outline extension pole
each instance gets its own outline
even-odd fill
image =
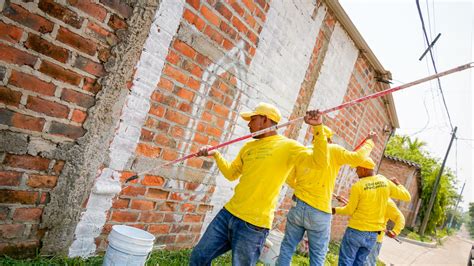
[[[440,169],[437,175],[429,201],[428,208],[424,216],[424,218],[422,224],[420,228],[419,233],[423,237],[429,220],[429,217],[433,207],[434,201],[436,197],[438,188],[440,181],[450,150],[457,131],[457,126],[455,126],[453,131],[452,134],[450,142],[443,161]]]
[[[324,114],[343,109],[354,105],[367,100],[380,97],[396,91],[404,89],[427,81],[447,75],[464,70],[468,69],[474,66],[474,62],[472,62],[467,64],[456,67],[446,71],[407,83],[403,85],[385,90],[362,97],[342,104],[322,111],[320,112]],[[305,117],[300,117],[295,119],[294,119],[280,125],[276,125],[238,138],[208,148],[208,152],[225,146],[266,133],[282,128],[286,127],[298,121],[303,119]],[[132,176],[125,181],[126,182],[136,179],[141,175],[150,171],[177,163],[197,156],[197,152],[193,153],[166,163],[152,168],[146,171],[139,173],[136,175]]]

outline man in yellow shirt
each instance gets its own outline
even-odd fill
[[[409,192],[395,179],[389,180],[385,177],[381,175],[374,175],[374,170],[375,164],[368,156],[365,161],[356,168],[356,172],[360,179],[351,187],[349,201],[346,206],[331,209],[334,214],[350,215],[349,224],[344,234],[339,253],[339,265],[363,265],[368,255],[375,244],[377,237],[385,228],[385,216],[388,199],[391,198],[407,201],[411,199]]]
[[[297,164],[305,165],[312,168],[323,168],[327,166],[327,142],[323,135],[322,122],[322,117],[319,111],[308,111],[305,117],[305,122],[313,127],[314,135],[313,150],[309,150],[297,142],[280,135],[274,130],[255,137],[255,140],[246,143],[232,162],[226,161],[218,151],[207,152],[208,146],[201,149],[197,155],[202,156],[213,155],[218,167],[226,179],[239,181],[230,200],[211,222],[199,242],[193,250],[191,256],[190,265],[210,265],[213,259],[229,250],[232,250],[232,265],[255,265],[261,252],[264,243],[272,224],[275,209],[279,192],[291,169]],[[245,120],[249,121],[248,125],[251,133],[276,125],[281,119],[280,112],[273,105],[261,103],[251,112],[244,112],[239,115]]]
[[[284,238],[281,245],[277,265],[284,266],[290,265],[292,257],[305,232],[307,233],[309,244],[310,265],[324,265],[325,257],[327,252],[330,237],[331,221],[331,201],[337,175],[341,167],[345,164],[356,165],[363,162],[370,153],[374,145],[375,133],[371,133],[361,147],[354,152],[349,151],[338,145],[331,143],[332,131],[327,127],[323,125],[323,131],[328,141],[328,165],[326,168],[318,169],[309,168],[303,165],[297,165],[293,170],[287,180],[288,185],[294,189],[294,199],[296,202],[296,206],[292,207],[288,213],[287,218]]]
[[[397,207],[395,203],[392,199],[389,199],[387,203],[387,207],[385,215],[385,224],[390,220],[394,223],[393,229],[386,232],[387,236],[394,238],[401,232],[405,225],[405,218],[403,214]],[[364,265],[367,266],[375,266],[382,244],[383,238],[385,234],[385,229],[378,235],[376,243],[370,252]]]

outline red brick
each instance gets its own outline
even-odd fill
[[[233,39],[236,40],[238,35],[238,34],[232,27],[225,23],[221,23],[220,28],[221,30]],[[232,47],[234,47],[234,46],[231,42]]]
[[[43,171],[47,170],[49,165],[50,160],[48,159],[37,156],[7,154],[4,161],[4,164],[11,167],[18,168]]]
[[[161,146],[166,146],[173,147],[175,146],[175,142],[172,140],[168,134],[157,134],[156,136],[155,134],[154,143],[155,143]]]
[[[105,70],[102,64],[93,61],[79,55],[76,59],[74,66],[75,67],[95,76],[102,76],[105,74]]]
[[[186,84],[188,77],[187,75],[183,73],[179,70],[167,64],[164,69],[163,72],[164,74],[173,79],[183,84]]]
[[[194,96],[194,92],[187,90],[184,88],[179,88],[176,94],[177,96],[190,102],[193,101]]]
[[[12,203],[31,204],[35,204],[38,197],[38,192],[25,191],[7,190],[3,190],[5,189],[1,190],[0,191],[0,203]]]
[[[22,36],[23,31],[19,28],[15,26],[8,24],[6,24],[0,21],[0,39],[2,39],[12,43],[18,43],[20,40]]]
[[[211,211],[212,211],[213,207],[212,205],[202,204],[200,204],[198,208],[198,213],[205,213]]]
[[[223,2],[218,2],[216,5],[216,10],[224,17],[228,20],[230,21],[232,15],[231,11],[227,8]]]
[[[66,69],[53,63],[46,61],[42,61],[42,63],[39,69],[39,71],[55,79],[74,85],[79,85],[80,82],[82,77],[78,74],[72,71]]]
[[[141,212],[140,218],[139,220],[140,222],[149,223],[159,223],[163,221],[164,214],[160,213],[152,212]]]
[[[188,9],[186,9],[183,15],[184,19],[194,26],[200,31],[202,31],[204,28],[206,24],[204,20],[203,20]]]
[[[141,185],[150,186],[162,186],[164,183],[164,179],[160,176],[158,176],[146,175],[141,182],[143,184]]]
[[[85,120],[87,116],[87,113],[83,111],[75,109],[74,111],[73,109],[73,113],[71,119],[71,120],[75,122],[80,123],[82,124]]]
[[[16,186],[20,185],[21,179],[21,173],[17,172],[9,171],[0,171],[0,186]]]
[[[59,4],[58,4],[51,0],[40,0],[38,7],[44,12],[50,15],[51,16],[56,18],[78,29],[80,28],[84,19],[78,16],[78,14],[74,12]]]
[[[246,26],[236,17],[233,17],[232,19],[232,23],[237,29],[240,33],[246,34],[248,30]]]
[[[153,210],[155,206],[155,203],[151,201],[141,200],[132,200],[131,205],[131,209],[144,210]]]
[[[194,204],[189,203],[186,203],[182,204],[182,205],[180,209],[181,212],[194,212],[196,209],[196,205]]]
[[[157,86],[160,88],[164,89],[171,92],[173,90],[174,86],[174,84],[169,80],[163,77],[161,77],[159,82]],[[159,101],[161,100],[158,100],[154,99],[154,100]]]
[[[11,89],[1,86],[0,87],[0,103],[4,103],[6,105],[14,106],[18,107],[20,103],[21,97],[22,96],[21,92],[11,90]]]
[[[151,224],[153,225],[149,225],[148,229],[148,233],[149,232],[153,234],[168,234],[168,233],[170,229],[170,225],[168,224]]]
[[[87,26],[88,32],[93,38],[98,39],[105,43],[116,42],[117,37],[109,31],[99,25],[95,23],[90,21]]]
[[[36,131],[42,131],[43,128],[46,121],[42,118],[38,118],[14,112],[10,110],[6,109],[0,109],[0,124],[10,125],[10,126]]]
[[[31,187],[36,188],[54,188],[56,185],[58,177],[57,176],[47,175],[29,175],[29,176],[28,180],[26,184]]]
[[[152,104],[150,108],[149,113],[155,116],[159,117],[163,117],[164,114],[166,109],[164,109],[166,108],[157,104]]]
[[[63,167],[64,167],[65,161],[59,160],[58,160],[53,167],[53,173],[58,174],[62,171]]]
[[[77,8],[92,16],[98,20],[103,22],[107,14],[107,10],[101,6],[92,2],[91,0],[68,0],[68,3]]]
[[[187,125],[189,121],[189,117],[186,116],[186,115],[178,113],[178,112],[168,109],[166,113],[165,118],[169,120],[170,121],[183,125]]]
[[[178,153],[175,151],[170,150],[166,149],[163,149],[162,155],[162,159],[169,161],[170,161],[174,160],[178,158]]]
[[[63,91],[61,95],[61,99],[68,102],[77,104],[78,105],[85,108],[88,108],[94,105],[95,101],[94,97],[74,90],[68,89],[63,89]]]
[[[87,77],[85,77],[84,81],[84,85],[82,89],[86,91],[88,91],[94,94],[95,94],[101,90],[101,86],[98,81],[98,80]]]
[[[0,224],[0,239],[10,239],[21,238],[25,229],[25,225],[21,224]]]
[[[219,27],[220,22],[220,18],[210,9],[203,5],[200,10],[202,15],[204,16],[207,21],[216,26]]]
[[[32,13],[25,9],[20,6],[14,4],[10,4],[4,9],[3,14],[13,20],[30,28],[43,33],[48,33],[52,32],[54,24],[50,21],[38,15]]]
[[[222,43],[224,38],[220,33],[209,26],[208,25],[204,31],[204,33],[208,36],[218,44],[220,44]]]
[[[114,14],[112,15],[111,15],[109,19],[108,24],[112,29],[117,30],[122,29],[126,29],[128,26],[126,22],[118,16]]]
[[[43,210],[42,208],[19,208],[17,209],[16,209],[13,215],[13,220],[16,221],[25,221],[23,222],[30,221],[39,221],[40,218],[42,214]]]
[[[176,202],[172,202],[166,201],[168,202],[164,202],[159,206],[159,210],[163,212],[176,212],[177,210],[178,203]],[[170,222],[170,220],[168,219],[166,219],[166,215],[165,217],[166,221]]]
[[[26,107],[31,110],[45,114],[49,116],[51,116],[61,118],[67,118],[67,117],[69,113],[69,109],[67,106],[54,102],[43,99],[36,97],[30,96],[29,95],[28,100]]]
[[[50,42],[45,40],[38,36],[39,35],[30,34],[27,39],[25,44],[25,48],[26,47],[44,55],[45,55],[63,63],[65,63],[67,60],[69,56],[67,50],[61,47],[55,45]]]
[[[98,59],[102,62],[107,62],[111,55],[109,47],[100,47],[98,51],[98,56],[97,54]]]
[[[130,200],[131,199],[118,199],[114,201],[112,205],[112,208],[117,209],[124,209],[128,208]]]
[[[188,45],[185,43],[179,40],[176,40],[173,44],[173,48],[175,49],[184,55],[192,59],[195,57],[196,53],[193,48]]]
[[[145,195],[146,188],[144,187],[143,187],[128,186],[121,190],[122,195],[136,197],[136,196]]]
[[[115,222],[136,222],[138,219],[138,213],[127,212],[123,211],[113,211],[112,213],[111,220]]]
[[[200,2],[200,0],[186,0],[186,3],[193,7],[194,9],[199,10]]]
[[[100,4],[101,3],[107,6],[116,11],[122,16],[126,18],[128,18],[131,16],[132,12],[133,11],[131,7],[126,4],[126,2],[119,0],[100,0]]]
[[[55,85],[50,82],[46,82],[37,78],[35,76],[14,70],[13,69],[9,80],[9,84],[21,88],[36,92],[44,95],[53,96],[55,91]]]
[[[51,134],[63,136],[72,139],[76,139],[83,136],[86,132],[86,130],[81,126],[76,126],[68,124],[61,123],[59,122],[53,121],[48,131],[48,133],[52,133]]]
[[[22,66],[23,65],[27,65],[31,67],[33,67],[36,61],[37,61],[37,57],[36,57],[25,52],[4,44],[0,42],[0,60],[5,61],[3,62],[11,63]]]
[[[203,215],[197,214],[187,214],[183,216],[185,217],[184,218],[183,222],[201,222],[203,217]]]
[[[169,193],[168,191],[160,190],[162,189],[149,188],[147,194],[146,192],[146,197],[156,199],[166,199],[168,197]]]
[[[161,149],[160,147],[156,147],[148,144],[142,143],[137,144],[136,153],[151,158],[158,157],[161,151]]]
[[[86,53],[90,55],[94,55],[96,53],[97,47],[96,43],[79,35],[72,32],[62,27],[58,30],[57,40],[58,40],[78,50]]]
[[[177,235],[176,242],[177,243],[193,243],[194,239],[197,236],[193,234],[191,235]]]

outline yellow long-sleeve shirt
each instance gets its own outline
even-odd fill
[[[313,150],[309,150],[298,142],[280,135],[276,135],[259,139],[246,143],[239,153],[237,157],[230,163],[223,158],[220,153],[215,153],[214,157],[218,167],[224,176],[229,180],[235,180],[240,178],[239,182],[235,188],[233,197],[230,200],[224,207],[231,213],[237,217],[247,222],[260,227],[271,228],[278,196],[280,190],[290,171],[296,164],[307,165],[307,167],[319,168],[323,168],[327,166],[327,142],[322,132],[322,125],[313,127],[314,135]]]
[[[334,190],[335,182],[337,176],[340,169],[344,164],[357,165],[370,153],[374,146],[373,140],[367,140],[356,152],[349,151],[336,144],[328,144],[328,166],[324,168],[320,169],[309,168],[303,165],[297,165],[290,174],[287,180],[287,184],[294,189],[294,195],[304,202],[317,209],[327,213],[331,213],[331,204],[332,194]]]
[[[381,175],[376,175],[374,176],[366,177],[362,178],[351,187],[349,201],[347,205],[343,207],[339,207],[335,208],[336,214],[349,215],[351,216],[348,227],[362,231],[383,231],[385,228],[385,215],[387,207],[388,198],[398,199],[404,201],[408,201],[412,198],[406,188],[401,185],[396,185],[385,177]]]
[[[403,214],[397,207],[395,203],[392,199],[389,198],[385,215],[385,224],[390,220],[394,222],[394,228],[391,230],[397,235],[399,235],[402,229],[404,228],[405,224],[405,218]],[[383,229],[382,232],[378,235],[377,240],[377,242],[382,243],[385,232]]]

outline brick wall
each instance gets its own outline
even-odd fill
[[[421,188],[421,183],[420,172],[419,168],[415,166],[411,163],[406,163],[400,160],[396,160],[392,158],[384,157],[380,165],[379,173],[385,176],[390,177],[396,177],[407,189],[410,193],[412,198],[410,202],[396,201],[398,207],[404,215],[406,220],[406,226],[414,226],[415,224],[418,213],[418,206],[420,199],[421,201],[419,192]]]
[[[107,235],[114,224],[125,224],[147,230],[157,237],[156,245],[166,245],[167,250],[193,247],[211,220],[232,195],[235,183],[222,178],[211,158],[193,158],[172,167],[151,168],[197,150],[204,145],[214,145],[248,133],[247,124],[237,116],[240,111],[252,109],[259,101],[271,102],[279,107],[285,120],[301,116],[309,108],[327,108],[387,87],[376,81],[378,72],[325,3],[320,1],[304,1],[296,2],[255,0],[229,1],[172,0],[135,2],[99,0],[77,1],[39,1],[32,2],[10,1],[0,15],[0,28],[3,32],[0,42],[0,72],[1,88],[0,119],[2,134],[2,169],[1,225],[0,246],[3,253],[18,248],[31,251],[38,248],[45,254],[66,253],[70,256],[87,256],[105,248]],[[334,131],[336,142],[349,149],[353,148],[372,130],[379,132],[381,144],[376,147],[372,158],[379,160],[387,137],[382,130],[386,125],[394,126],[388,114],[387,99],[376,99],[329,115],[326,122]],[[283,231],[287,211],[291,205],[290,192],[286,187],[282,190],[274,225]],[[308,144],[311,137],[308,127],[299,123],[281,133]],[[337,192],[346,196],[355,178],[350,169],[343,167],[337,185]],[[333,223],[333,238],[339,238],[348,220],[336,216]],[[239,143],[220,150],[227,159],[233,159],[243,144]],[[147,172],[137,180],[125,184],[124,180],[133,174]]]

